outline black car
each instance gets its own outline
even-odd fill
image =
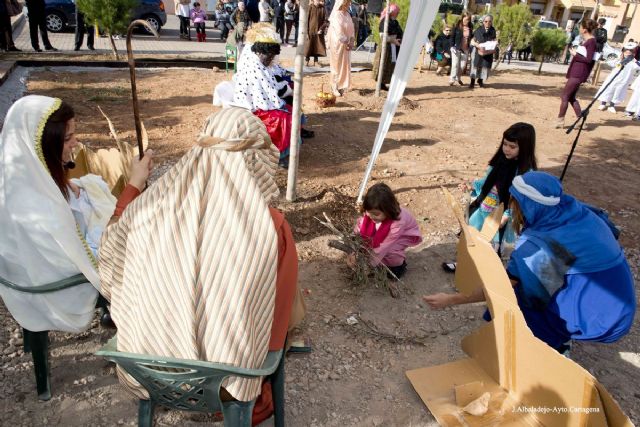
[[[75,0],[45,0],[46,24],[48,31],[56,33],[76,25],[75,4]],[[144,19],[153,27],[159,32],[161,28],[166,22],[167,17],[163,0],[139,0],[139,4],[132,12],[132,20],[139,19]]]

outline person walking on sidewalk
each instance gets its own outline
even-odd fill
[[[289,40],[292,28],[293,28],[296,12],[297,7],[294,0],[288,0],[285,4],[284,12],[285,28],[286,30],[285,35],[284,44],[289,44]],[[298,40],[296,39],[294,43]]]
[[[45,0],[26,0],[26,5],[28,9],[28,17],[31,45],[36,52],[43,52],[39,45],[38,31],[39,29],[45,51],[57,51],[58,49],[54,48],[49,41],[45,19]]]
[[[22,51],[15,46],[12,35],[12,29],[10,17],[14,12],[10,16],[10,12],[5,1],[0,1],[0,51],[15,52]]]
[[[191,40],[189,26],[190,28],[190,0],[176,0],[175,7],[175,15],[179,18],[180,22],[180,38],[183,39]]]
[[[78,9],[78,4],[75,5],[76,15],[75,42],[74,50],[79,51],[83,43],[84,35],[86,31],[87,35],[87,48],[90,50],[95,50],[94,45],[95,28],[91,25],[86,25],[85,18],[84,14]]]

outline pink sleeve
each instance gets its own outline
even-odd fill
[[[372,266],[379,265],[391,251],[397,255],[401,252],[403,252],[409,247],[419,245],[422,241],[422,236],[418,225],[414,217],[408,211],[403,208],[401,212],[400,218],[392,223],[389,233],[379,247],[373,249],[374,255],[371,261]]]
[[[393,221],[388,235],[381,243],[378,247],[372,249],[375,255],[372,255],[371,264],[375,266],[380,264],[381,262],[386,256],[394,247],[402,236],[403,232],[401,224],[400,225],[401,221]]]

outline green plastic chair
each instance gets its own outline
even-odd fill
[[[51,398],[49,365],[48,362],[48,331],[33,332],[23,328],[23,338],[24,352],[27,353],[31,352],[34,364],[34,368],[36,379],[36,386],[39,400],[46,401]],[[48,284],[31,287],[27,287],[16,284],[0,276],[0,284],[10,289],[21,292],[32,294],[40,294],[54,292],[89,282],[83,274],[77,274],[77,275]]]
[[[269,352],[261,368],[257,369],[247,369],[211,362],[121,352],[117,350],[117,336],[110,340],[96,354],[116,363],[143,386],[150,396],[150,400],[139,400],[138,427],[153,427],[153,416],[157,404],[173,409],[210,413],[223,412],[225,426],[240,427],[251,426],[252,414],[255,402],[225,401],[220,396],[221,384],[227,377],[234,376],[249,378],[265,376],[270,378],[272,386],[274,406],[274,423],[276,427],[284,427],[284,358],[282,350]]]
[[[225,49],[225,72],[228,73],[231,63],[234,74],[237,69],[237,59],[238,50],[236,46],[230,44],[226,44]]]

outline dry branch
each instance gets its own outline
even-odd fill
[[[331,231],[338,239],[329,241],[329,246],[344,252],[353,258],[353,265],[350,266],[351,272],[350,282],[356,287],[370,286],[387,288],[393,298],[399,297],[399,289],[397,284],[400,280],[395,275],[388,267],[383,264],[376,266],[372,266],[370,261],[376,254],[359,234],[353,233],[349,225],[339,226],[333,223],[326,213],[323,212],[324,221],[316,217],[315,219]],[[396,280],[389,280],[390,277]]]

